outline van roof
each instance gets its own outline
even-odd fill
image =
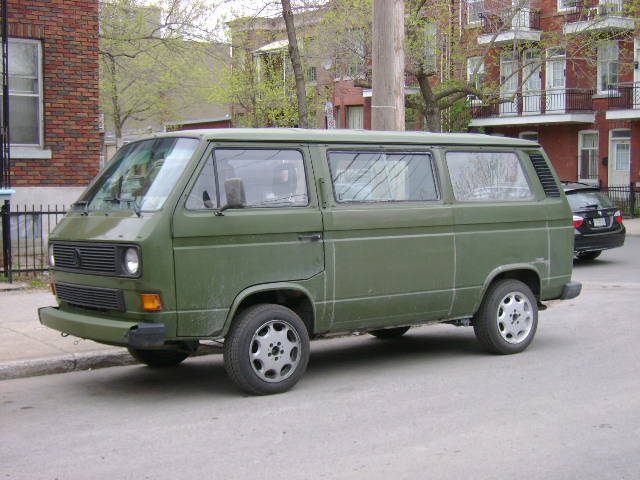
[[[164,134],[157,134],[153,136],[196,136],[207,140],[234,141],[285,142],[336,143],[395,144],[499,146],[526,147],[539,147],[539,143],[515,138],[465,133],[436,133],[412,131],[408,132],[401,132],[337,129],[338,130],[284,128],[220,128],[216,129],[183,130]]]

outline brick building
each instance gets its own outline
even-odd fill
[[[98,43],[98,0],[7,0],[7,19],[9,74],[11,188],[16,191],[12,199],[12,205],[69,204],[98,172],[100,164]]]
[[[544,146],[561,178],[609,186],[640,183],[640,38],[637,3],[627,0],[588,0],[584,1],[552,0],[500,2],[496,0],[462,0],[460,18],[467,29],[476,31],[475,41],[480,49],[489,45],[498,61],[482,70],[484,83],[509,78],[502,82],[500,94],[504,102],[488,106],[472,106],[472,127],[488,133],[536,140]]]

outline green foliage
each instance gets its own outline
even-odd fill
[[[114,128],[118,137],[127,121],[152,119],[158,121],[171,120],[182,108],[205,99],[209,73],[207,58],[212,52],[205,29],[200,23],[212,10],[205,0],[161,0],[151,3],[141,0],[113,0],[108,2],[102,1],[100,11],[100,70],[101,108],[109,125]]]

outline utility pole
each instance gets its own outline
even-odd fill
[[[372,130],[405,131],[404,86],[404,0],[373,0],[373,40],[372,63]]]

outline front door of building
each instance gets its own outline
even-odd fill
[[[612,130],[611,137],[609,155],[609,177],[608,186],[628,186],[630,182],[631,145],[630,130]]]
[[[566,108],[566,58],[564,49],[554,49],[549,51],[549,59],[546,64],[546,113],[564,113]]]
[[[541,114],[541,90],[542,88],[540,54],[540,50],[528,50],[524,52],[523,61],[523,115],[536,114]]]

